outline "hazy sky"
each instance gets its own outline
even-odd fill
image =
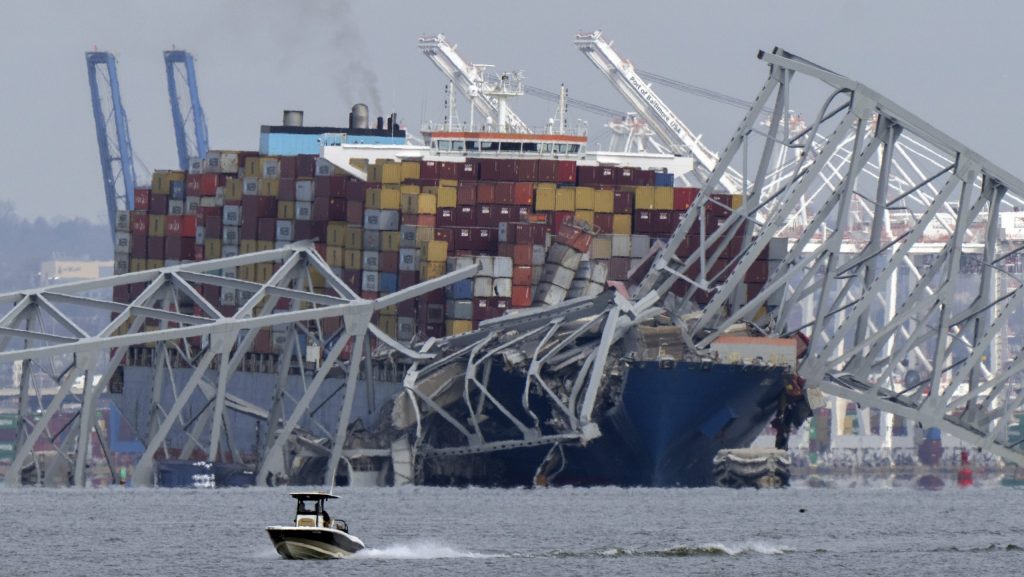
[[[194,53],[212,149],[257,149],[260,124],[280,124],[282,109],[304,109],[307,124],[344,126],[352,103],[367,101],[373,115],[395,111],[408,126],[442,118],[444,78],[417,48],[418,35],[445,33],[469,62],[494,64],[497,70],[523,70],[529,84],[555,91],[563,81],[573,97],[624,110],[624,101],[572,43],[576,32],[600,29],[636,67],[748,100],[753,98],[766,76],[768,68],[754,57],[758,50],[779,46],[874,88],[1018,176],[1024,176],[1024,146],[1015,132],[1023,123],[1021,64],[1024,48],[1018,31],[1024,9],[1014,1],[739,1],[709,0],[681,2],[604,0],[583,2],[520,0],[514,2],[458,1],[198,1],[91,0],[87,1],[3,0],[0,39],[3,114],[0,123],[0,198],[11,200],[22,216],[80,216],[105,222],[104,196],[83,53],[95,47],[115,53],[135,156],[151,169],[176,167],[177,162],[161,51],[176,46]],[[742,115],[741,110],[657,86],[661,97],[714,149],[722,147]],[[512,106],[531,125],[542,125],[554,112],[554,105],[526,96]],[[587,116],[592,134],[603,133],[601,117]]]

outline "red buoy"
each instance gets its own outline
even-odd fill
[[[973,485],[973,472],[969,465],[969,454],[967,449],[961,449],[961,462],[957,477],[958,485],[961,487],[968,487]]]

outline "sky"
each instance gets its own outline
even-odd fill
[[[576,32],[599,30],[638,68],[750,101],[766,79],[767,66],[756,58],[758,50],[780,47],[868,85],[1019,177],[1024,175],[1024,144],[1015,132],[1024,122],[1020,65],[1024,52],[1018,29],[1024,7],[1015,1],[889,0],[684,1],[608,0],[544,2],[337,0],[251,0],[154,2],[143,0],[5,0],[0,25],[0,70],[3,111],[0,122],[0,200],[10,201],[21,217],[57,219],[80,217],[105,223],[105,202],[84,55],[93,48],[115,53],[135,158],[144,165],[138,171],[177,167],[177,159],[161,51],[177,47],[195,55],[200,96],[213,149],[256,150],[260,124],[280,124],[283,109],[304,110],[306,125],[345,126],[351,105],[365,101],[374,116],[394,111],[408,128],[443,119],[445,78],[417,48],[418,36],[444,33],[467,61],[494,65],[497,71],[522,70],[529,85],[556,91],[563,82],[572,97],[623,111],[627,103],[573,45]],[[741,119],[743,110],[656,85],[657,94],[715,151],[722,148]],[[525,95],[511,106],[529,125],[540,126],[556,113],[554,104]],[[591,135],[608,137],[599,116],[570,112],[587,121]]]

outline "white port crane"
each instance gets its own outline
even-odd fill
[[[697,165],[705,172],[704,179],[713,172],[719,161],[718,156],[704,145],[700,140],[658,96],[647,82],[643,80],[628,60],[623,59],[601,35],[600,31],[576,34],[575,44],[609,80],[676,155],[693,155]],[[730,168],[721,182],[730,194],[740,194],[744,191],[743,179]]]
[[[515,72],[503,73],[491,80],[485,73],[489,65],[471,64],[460,56],[453,45],[449,44],[443,34],[438,35],[420,37],[418,44],[423,53],[453,82],[459,90],[485,118],[495,119],[497,130],[504,132],[531,133],[530,128],[506,104],[507,97],[523,94],[522,75]]]

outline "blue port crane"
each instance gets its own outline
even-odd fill
[[[177,146],[179,166],[183,171],[189,169],[189,158],[205,158],[208,150],[208,137],[205,117],[199,98],[193,55],[180,49],[164,51],[169,96]],[[179,90],[180,81],[184,81],[186,90]],[[192,131],[187,128],[191,123]]]
[[[116,230],[116,215],[119,210],[132,210],[134,206],[134,193],[135,181],[132,151],[125,111],[121,99],[115,59],[110,52],[86,52],[86,58],[99,151],[106,195],[108,215],[112,239]]]

